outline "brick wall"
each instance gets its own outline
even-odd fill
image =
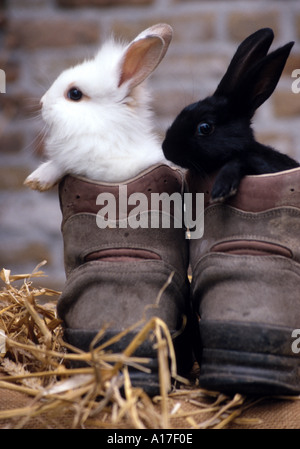
[[[37,119],[39,99],[55,78],[64,68],[93,54],[103,39],[113,31],[116,35],[131,39],[143,29],[157,22],[165,21],[174,27],[174,38],[165,59],[151,79],[150,84],[153,94],[153,106],[156,113],[157,131],[163,136],[166,128],[183,106],[213,92],[239,42],[256,29],[266,26],[272,27],[276,35],[274,46],[295,40],[296,44],[276,92],[272,97],[259,111],[254,122],[254,127],[259,138],[300,160],[300,95],[291,92],[291,71],[300,67],[300,3],[296,0],[247,0],[243,1],[155,0],[0,0],[0,68],[5,70],[7,79],[6,93],[0,95],[0,242],[0,267],[10,268],[13,272],[30,271],[43,259],[49,260],[45,270],[49,277],[47,282],[60,287],[64,280],[60,226],[61,219],[56,191],[41,194],[23,188],[22,183],[28,173],[38,165],[42,145],[40,133],[43,124]]]

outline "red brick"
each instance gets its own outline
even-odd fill
[[[173,120],[177,115],[186,105],[196,101],[191,92],[181,90],[173,88],[168,89],[164,87],[164,89],[153,94],[153,101],[152,103],[154,112],[157,117],[171,117]]]
[[[275,116],[281,118],[293,117],[300,116],[300,94],[293,93],[292,90],[284,89],[279,90],[275,91],[272,97],[273,107]]]
[[[28,92],[27,96],[25,93],[17,93],[11,94],[7,93],[0,96],[0,110],[4,115],[6,119],[10,120],[23,118],[28,117],[32,117],[36,115],[40,108],[38,100],[32,98],[32,97]]]
[[[144,29],[151,26],[155,23],[161,22],[165,22],[172,26],[174,31],[173,39],[171,45],[173,45],[177,42],[183,42],[193,44],[213,39],[215,34],[216,14],[213,12],[199,12],[195,13],[183,13],[179,15],[166,15],[162,14],[158,15],[149,16],[145,19],[137,21],[139,22],[117,19],[112,22],[112,29],[115,35],[123,37],[129,40],[133,38]]]
[[[113,34],[117,37],[119,37],[125,40],[130,41],[136,37],[141,31],[149,27],[158,22],[163,21],[163,19],[159,20],[158,18],[154,18],[150,17],[137,21],[132,22],[127,20],[123,20],[117,19],[113,20],[111,28]]]
[[[224,74],[230,59],[223,54],[204,52],[200,54],[195,52],[185,52],[180,54],[170,52],[166,57],[164,62],[159,67],[158,71],[165,76],[180,79],[184,79],[195,80],[195,83],[202,84],[204,80],[216,79],[216,82],[219,81]]]
[[[199,11],[197,12],[183,13],[179,16],[175,16],[168,21],[169,24],[174,27],[174,42],[186,42],[192,44],[190,45],[196,44],[201,45],[201,42],[209,40],[212,40],[215,36],[216,16],[215,12],[209,11],[210,12]]]
[[[298,41],[300,38],[300,15],[299,13],[295,15],[295,26],[297,34]]]
[[[246,37],[260,28],[269,27],[273,29],[275,35],[279,35],[279,15],[276,11],[268,10],[261,10],[248,12],[241,11],[231,12],[228,17],[228,22],[227,26],[229,37],[233,40],[238,42],[242,40]]]
[[[150,4],[154,3],[154,0],[58,0],[55,2],[59,5],[57,6],[66,7],[99,7],[114,6],[118,5],[121,6],[125,6],[132,5],[137,6],[141,5],[141,6]]]
[[[300,53],[293,53],[296,51],[294,46],[291,51],[291,53],[288,59],[283,72],[283,75],[290,77],[294,69],[300,69]]]
[[[296,157],[295,150],[293,143],[293,139],[288,132],[284,133],[278,132],[262,132],[260,133],[256,133],[257,140],[263,144],[270,146],[282,152],[286,153],[290,156],[294,158]]]
[[[12,190],[19,189],[23,188],[23,185],[24,181],[29,173],[28,172],[23,166],[14,166],[10,167],[8,166],[6,167],[0,167],[0,190]]]
[[[6,76],[6,81],[7,83],[16,81],[19,77],[20,73],[20,64],[16,61],[11,60],[4,58],[0,58],[0,69],[4,69]]]
[[[32,20],[25,19],[21,21],[17,20],[12,21],[9,25],[5,40],[7,47],[22,47],[28,49],[34,49],[46,47],[68,47],[76,45],[84,45],[97,43],[99,39],[100,30],[98,22],[86,20],[74,21],[58,19],[46,20],[48,19]]]
[[[43,260],[47,260],[48,265],[51,264],[52,260],[51,254],[49,249],[46,244],[38,242],[25,242],[23,247],[18,249],[14,251],[9,251],[9,253],[5,247],[4,251],[0,249],[0,267],[10,268],[12,265],[16,264],[18,265],[28,263],[32,264],[33,266],[38,264]]]
[[[13,132],[6,134],[1,134],[0,143],[0,153],[4,153],[11,154],[19,152],[23,147],[24,145],[24,137],[22,133],[20,132],[16,132],[12,133]]]

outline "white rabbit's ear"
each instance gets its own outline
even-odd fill
[[[159,62],[162,60],[165,55],[173,36],[173,30],[171,26],[167,24],[163,23],[159,23],[150,27],[139,34],[134,40],[134,42],[143,38],[150,36],[157,36],[164,40],[164,45],[162,51]]]
[[[121,72],[118,87],[127,82],[128,82],[130,88],[134,88],[141,83],[154,71],[165,55],[172,38],[172,28],[166,24],[159,24],[151,27],[139,34],[126,49],[121,64]]]

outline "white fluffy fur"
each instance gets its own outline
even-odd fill
[[[66,174],[80,175],[94,180],[108,182],[118,182],[126,180],[152,165],[162,162],[166,163],[159,143],[152,130],[151,113],[148,106],[148,95],[144,86],[140,85],[130,89],[128,81],[119,86],[121,64],[127,47],[111,39],[101,49],[95,58],[65,71],[60,75],[42,98],[42,115],[48,129],[45,142],[45,149],[48,162],[44,163],[26,179],[25,184],[34,189],[47,190],[55,184]],[[74,102],[66,97],[66,93],[73,85],[86,95],[80,102]]]

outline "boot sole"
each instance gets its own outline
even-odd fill
[[[201,320],[199,326],[202,345],[199,382],[202,388],[230,393],[238,393],[254,395],[292,395],[300,393],[300,354],[292,353],[292,345],[293,341],[292,334],[293,329],[248,323],[212,321],[205,321]]]
[[[147,363],[139,363],[150,372],[146,372],[129,366],[129,372],[131,383],[134,388],[142,388],[147,395],[151,397],[161,394],[161,387],[159,377],[159,365],[157,355],[157,350],[154,349],[155,341],[144,341],[136,350],[132,356],[136,357],[148,359]],[[192,351],[188,349],[190,345],[189,335],[188,332],[183,332],[174,339],[173,342],[177,360],[177,368],[179,374],[184,375],[190,371],[194,361]],[[90,344],[96,336],[98,332],[76,329],[70,329],[68,328],[64,330],[64,338],[69,344],[86,352],[90,352]],[[109,352],[116,354],[121,354],[137,334],[132,333],[128,333],[119,340],[105,349]],[[106,332],[105,336],[99,344],[103,344],[111,338],[119,334],[112,330]],[[72,362],[72,366],[79,366],[78,362]]]

